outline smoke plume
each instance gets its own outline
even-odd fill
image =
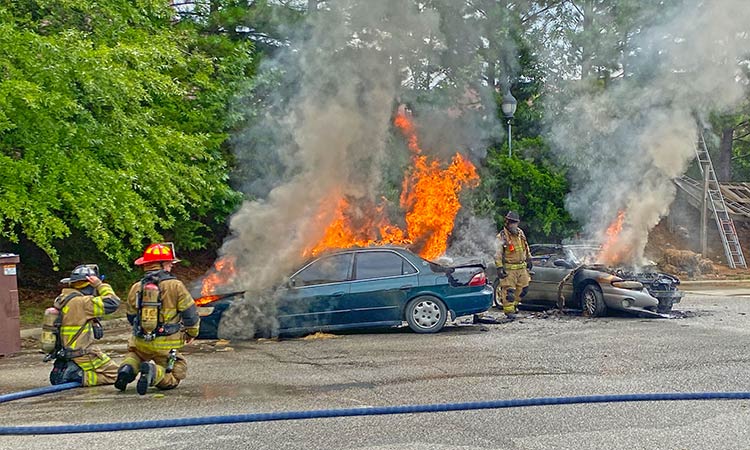
[[[640,31],[631,47],[635,53],[626,59],[625,76],[604,88],[564,89],[552,94],[549,113],[551,137],[559,157],[571,168],[572,191],[567,199],[567,209],[584,225],[587,236],[603,241],[607,238],[606,231],[622,210],[625,214],[622,231],[610,249],[611,263],[640,263],[650,230],[666,215],[677,192],[672,180],[684,174],[693,157],[697,136],[696,113],[702,121],[709,112],[728,112],[744,98],[747,81],[741,74],[738,63],[748,54],[750,11],[745,0],[706,1],[688,0],[660,24]]]
[[[404,7],[396,0],[364,3],[344,0],[330,3],[330,11],[310,14],[309,39],[298,43],[278,60],[289,65],[280,68],[273,60],[266,70],[290,70],[284,76],[294,78],[296,82],[281,86],[287,91],[278,94],[289,108],[282,117],[270,116],[262,124],[276,127],[268,131],[289,140],[272,139],[267,154],[277,156],[283,163],[285,171],[265,198],[245,202],[229,223],[233,234],[221,250],[221,254],[235,258],[236,276],[233,281],[239,287],[269,287],[299,264],[303,249],[320,238],[335,211],[335,202],[326,203],[325,199],[336,199],[343,195],[359,199],[373,196],[381,182],[380,168],[386,155],[390,119],[399,85],[399,66],[394,62],[401,52],[425,30],[436,27],[436,16]],[[366,36],[378,32],[378,37]]]
[[[265,293],[301,264],[305,249],[319,241],[336,213],[339,197],[353,204],[380,204],[385,190],[398,188],[409,156],[404,142],[394,144],[391,121],[399,102],[418,106],[413,90],[416,76],[411,55],[440,50],[440,21],[437,12],[403,0],[336,0],[324,2],[322,10],[310,14],[289,48],[262,65],[251,105],[263,111],[255,117],[256,123],[235,144],[237,159],[244,168],[263,168],[261,176],[243,180],[239,187],[256,199],[245,201],[230,221],[231,234],[220,250],[219,266],[232,268],[233,276],[222,281],[221,291],[245,291],[245,302],[235,302],[229,320],[223,320],[221,334],[225,337],[251,337],[259,330],[273,334],[279,325],[272,319],[275,313],[275,298]],[[478,153],[479,144],[494,128],[466,127],[461,135],[448,125],[456,110],[436,107],[418,123],[420,133],[435,144],[437,155],[459,152]],[[476,107],[461,116],[463,121],[486,120],[486,114]],[[491,94],[475,92],[466,103],[481,103],[482,98],[492,102]]]
[[[462,210],[456,219],[453,238],[446,254],[448,264],[456,264],[481,263],[489,268],[494,267],[497,250],[497,227],[493,220],[487,217],[479,217],[467,210]]]

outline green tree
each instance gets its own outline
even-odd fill
[[[16,243],[22,237],[39,247],[57,264],[66,237],[80,233],[107,257],[126,267],[146,240],[159,240],[165,235],[177,238],[183,247],[202,246],[208,229],[195,219],[222,221],[238,202],[238,194],[228,186],[225,139],[242,115],[227,107],[234,91],[242,88],[254,70],[251,44],[231,42],[226,37],[201,33],[201,25],[190,22],[174,25],[174,12],[163,0],[0,0],[0,178],[0,237]]]
[[[554,165],[549,156],[548,148],[541,138],[525,138],[513,143],[514,157],[507,157],[507,147],[491,149],[481,175],[482,183],[475,194],[474,207],[477,212],[493,217],[499,228],[503,225],[504,217],[508,210],[518,210],[524,223],[524,227],[530,240],[538,242],[559,241],[570,236],[578,230],[577,225],[565,209],[564,200],[569,188],[564,171]],[[512,193],[512,200],[507,199],[508,187]]]
[[[662,0],[654,2],[645,2],[638,0],[533,0],[523,21],[523,32],[536,48],[543,49],[545,68],[549,83],[558,80],[574,80],[599,81],[594,85],[605,85],[613,78],[632,76],[631,63],[642,56],[644,42],[637,39],[654,24],[658,23],[675,8],[682,5],[683,0]]]
[[[258,0],[210,0],[206,2],[188,1],[176,8],[181,19],[191,20],[203,27],[204,31],[217,35],[222,35],[235,40],[248,40],[252,42],[258,51],[270,52],[289,44],[290,35],[297,25],[301,23],[304,18],[307,6],[297,1],[292,0],[280,1]]]

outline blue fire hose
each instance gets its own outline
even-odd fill
[[[34,397],[40,395],[62,391],[79,387],[81,387],[81,382],[69,382],[66,383],[39,388],[23,391],[8,394],[0,395],[0,403],[3,403],[23,398]]]
[[[533,406],[654,401],[741,399],[750,399],[750,392],[707,392],[705,393],[667,393],[602,395],[567,397],[555,397],[503,400],[477,402],[354,408],[350,409],[331,409],[247,414],[143,421],[53,426],[36,426],[0,427],[0,435],[24,435],[86,433],[122,431],[161,428],[276,421],[345,417],[443,412],[511,408]]]

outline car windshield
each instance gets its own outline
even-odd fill
[[[571,245],[565,247],[567,259],[577,265],[583,264],[592,265],[600,262],[598,259],[602,247],[593,245]]]

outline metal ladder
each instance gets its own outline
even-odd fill
[[[708,207],[713,211],[715,220],[721,237],[728,263],[731,268],[747,268],[746,262],[739,241],[734,223],[730,216],[715,173],[714,169],[701,127],[698,127],[698,141],[695,146],[696,156],[701,173],[708,183]]]

